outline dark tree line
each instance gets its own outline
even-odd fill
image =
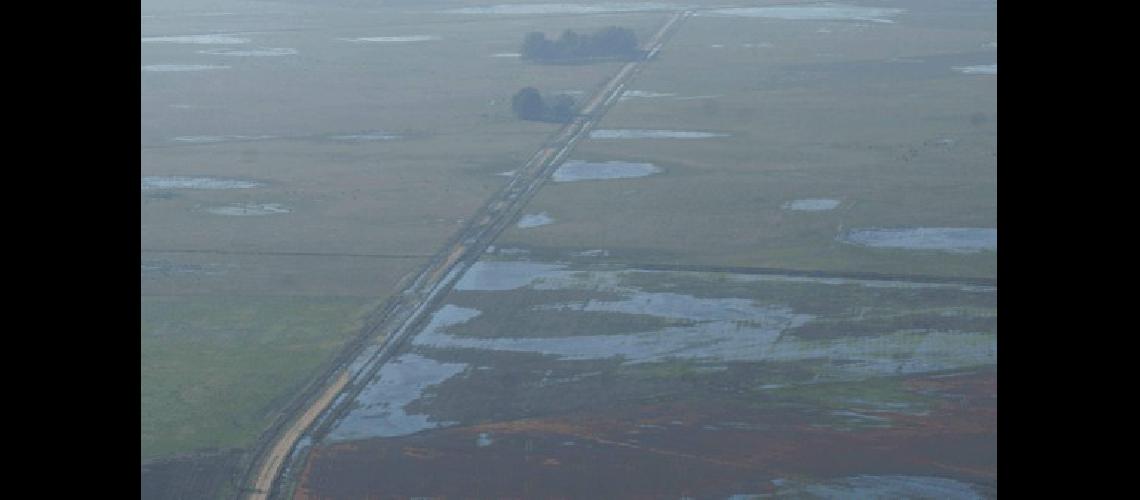
[[[512,99],[512,109],[517,116],[524,120],[545,121],[563,123],[571,121],[575,117],[574,99],[567,95],[562,94],[554,96],[548,103],[543,99],[538,90],[532,87],[526,87],[517,92]]]
[[[633,58],[640,54],[636,37],[631,29],[613,26],[599,30],[592,35],[583,35],[567,29],[557,40],[548,40],[543,32],[529,32],[524,38],[521,54],[523,59],[541,62],[566,61],[596,58]]]

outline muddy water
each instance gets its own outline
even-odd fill
[[[840,236],[838,240],[847,243],[876,248],[934,251],[941,251],[953,253],[972,253],[984,251],[997,251],[997,230],[992,228],[921,228],[879,229],[862,229],[852,230]]]

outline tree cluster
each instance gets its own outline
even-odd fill
[[[554,96],[548,103],[543,99],[538,90],[532,87],[526,87],[517,92],[512,99],[512,109],[516,116],[524,120],[542,121],[564,123],[571,121],[575,117],[574,99],[567,95],[562,94]]]
[[[599,30],[592,35],[583,35],[567,29],[557,40],[548,40],[543,32],[529,32],[524,38],[521,54],[522,59],[544,62],[566,61],[599,58],[631,58],[640,54],[636,37],[631,29],[613,26]]]

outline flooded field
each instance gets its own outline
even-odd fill
[[[986,251],[997,251],[997,230],[990,228],[902,228],[900,229],[860,229],[850,231],[839,237],[840,241],[865,246],[879,248],[891,248],[911,250],[930,250],[960,253],[968,253]]]
[[[246,180],[215,178],[211,177],[159,176],[143,176],[141,184],[142,190],[172,189],[204,189],[208,190],[229,189],[248,189],[262,186],[262,183]]]
[[[227,69],[231,66],[219,65],[187,64],[157,64],[155,65],[146,65],[142,66],[142,71],[151,72],[188,72],[214,70]]]
[[[516,226],[520,228],[528,228],[537,227],[550,224],[555,220],[544,212],[536,214],[524,214],[519,220]]]
[[[563,163],[554,173],[551,179],[555,182],[571,182],[591,180],[620,179],[642,177],[662,172],[661,168],[649,163],[638,163],[617,161],[597,162],[591,162],[576,160],[571,160]]]
[[[855,280],[792,279],[727,273],[642,271],[617,267],[516,260],[483,260],[466,273],[409,346],[358,396],[357,405],[314,449],[296,491],[296,498],[352,498],[378,494],[398,496],[533,496],[726,498],[735,495],[899,495],[920,498],[992,498],[995,491],[996,306],[994,288]],[[617,478],[621,463],[640,472]]]
[[[290,48],[258,48],[245,50],[235,49],[214,49],[197,51],[199,54],[229,56],[227,57],[275,57],[291,55],[295,55],[299,53],[296,49]]]
[[[826,4],[817,6],[763,7],[749,7],[714,9],[697,15],[749,17],[790,20],[827,21],[844,20],[892,23],[891,18],[905,11],[903,9],[895,8],[857,6],[837,4]]]
[[[504,4],[475,7],[468,7],[446,10],[445,13],[464,14],[506,15],[567,14],[594,14],[651,11],[664,11],[681,9],[681,5],[675,4],[652,2],[614,2],[612,3],[598,3],[582,4],[568,3]]]
[[[251,203],[232,205],[206,208],[205,211],[214,215],[233,216],[262,216],[289,213],[291,210],[280,204],[272,203],[263,204]]]
[[[440,36],[430,35],[412,35],[408,36],[397,36],[375,37],[341,38],[340,40],[352,42],[368,42],[395,43],[416,42],[441,40]]]
[[[696,131],[660,130],[630,129],[599,129],[591,131],[590,139],[698,139],[728,136],[725,134]]]
[[[227,45],[250,43],[251,39],[232,35],[210,34],[203,34],[201,35],[165,36],[141,37],[142,43],[161,43],[184,44]]]
[[[786,210],[801,211],[822,211],[833,210],[840,204],[840,200],[828,199],[801,199],[788,202],[783,206]]]
[[[991,64],[989,65],[984,65],[962,66],[952,68],[956,71],[966,74],[997,75],[997,64]]]

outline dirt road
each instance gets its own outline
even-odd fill
[[[643,47],[647,56],[643,59],[626,63],[583,107],[580,115],[564,127],[513,176],[506,187],[489,200],[469,221],[468,225],[446,244],[388,308],[380,323],[366,330],[368,338],[382,338],[384,343],[377,349],[368,349],[368,341],[354,343],[355,354],[346,358],[352,362],[342,363],[323,375],[323,380],[332,380],[321,389],[319,385],[311,386],[308,402],[296,405],[262,440],[263,444],[247,475],[246,498],[258,500],[282,496],[280,479],[298,442],[306,435],[320,436],[352,402],[357,394],[416,328],[434,304],[479,257],[494,240],[515,218],[545,181],[623,92],[626,84],[637,72],[641,65],[654,57],[683,20],[691,15],[692,11],[675,13],[650,39]]]

